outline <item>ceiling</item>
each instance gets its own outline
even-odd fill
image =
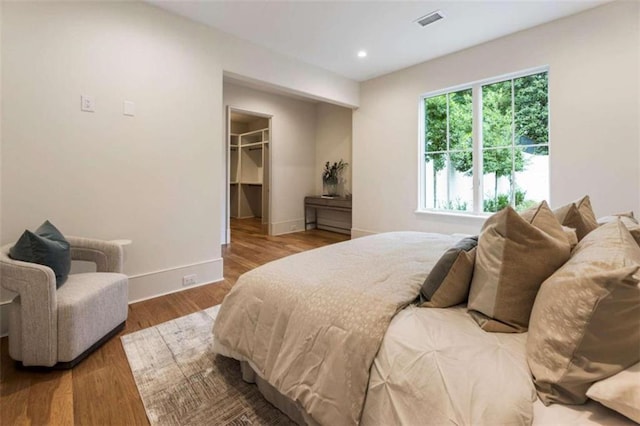
[[[436,1],[190,1],[145,0],[162,8],[200,22],[285,55],[290,56],[358,81],[362,81],[438,57],[603,4],[611,0],[544,0],[462,1],[458,0]],[[435,10],[439,10],[447,17],[424,28],[413,21]],[[366,58],[357,58],[358,50],[366,50],[368,54]]]

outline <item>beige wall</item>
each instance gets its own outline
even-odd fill
[[[273,85],[284,85],[283,77],[298,72],[291,91],[344,104],[357,103],[357,83],[263,49],[141,2],[2,2],[2,94],[1,243],[13,242],[25,228],[34,228],[48,218],[65,233],[109,239],[130,238],[135,242],[127,248],[126,273],[130,275],[130,299],[138,299],[181,289],[181,276],[197,272],[199,282],[210,282],[222,278],[221,240],[220,236],[222,184],[224,178],[222,77],[225,70]],[[277,153],[284,167],[277,180],[297,180],[298,167],[314,168],[313,146],[304,150],[308,164],[299,167],[296,154]],[[80,94],[95,97],[96,112],[80,112]],[[136,117],[122,115],[123,100],[136,102]],[[270,63],[257,72],[254,63],[242,58],[254,56]],[[311,178],[299,184],[312,191]]]
[[[315,194],[321,194],[323,189],[321,175],[327,161],[334,162],[342,159],[349,164],[343,175],[344,182],[339,189],[345,193],[351,194],[352,182],[352,161],[351,157],[352,139],[352,110],[344,107],[323,103],[319,103],[317,107],[316,132],[315,138],[316,142],[315,181]]]
[[[639,113],[639,3],[618,1],[569,17],[362,83],[360,108],[354,112],[353,170],[354,212],[354,234],[402,229],[409,229],[442,232],[477,232],[483,219],[415,213],[418,201],[418,105],[420,95],[431,91],[544,65],[549,65],[551,168],[551,205],[556,206],[590,193],[596,214],[601,215],[633,209],[640,214]]]
[[[305,196],[313,193],[314,189],[316,117],[316,104],[276,94],[261,91],[229,83],[224,83],[224,105],[259,113],[272,115],[272,131],[270,136],[271,172],[271,225],[273,235],[303,230],[303,201]]]

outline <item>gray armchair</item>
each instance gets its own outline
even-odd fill
[[[9,304],[9,356],[25,366],[40,366],[62,368],[71,368],[124,327],[128,312],[128,277],[122,273],[123,263],[123,248],[117,243],[85,238],[66,237],[70,244],[72,260],[81,260],[95,262],[97,273],[70,274],[64,285],[57,289],[54,271],[46,266],[14,260],[8,255],[11,244],[0,248],[0,286],[19,294]]]

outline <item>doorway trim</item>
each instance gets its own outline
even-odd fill
[[[222,242],[223,245],[231,243],[230,214],[230,161],[229,148],[231,136],[231,114],[232,112],[264,118],[268,120],[269,137],[268,162],[269,163],[267,176],[268,200],[268,220],[266,226],[268,235],[271,235],[272,229],[272,174],[273,166],[272,168],[273,134],[272,121],[273,115],[271,114],[249,110],[231,105],[226,105],[225,137],[223,140],[225,156],[225,205],[222,225],[225,230],[225,238]]]

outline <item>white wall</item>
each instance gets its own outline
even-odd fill
[[[321,177],[326,161],[334,162],[342,159],[349,164],[343,174],[344,181],[341,185],[340,190],[350,194],[352,187],[352,110],[347,108],[325,103],[318,103],[317,108],[316,131],[316,147],[315,152],[316,156],[315,167],[315,194],[321,194],[323,189]]]
[[[354,112],[353,170],[354,214],[354,235],[391,230],[408,229],[442,232],[477,232],[483,220],[477,218],[416,214],[418,191],[418,103],[420,95],[431,91],[543,65],[549,65],[551,165],[551,205],[557,206],[587,194],[591,195],[596,214],[601,215],[633,209],[640,214],[639,113],[639,3],[618,1],[569,17],[362,83],[360,95],[360,108]]]
[[[273,85],[286,85],[285,77],[297,74],[291,85],[294,92],[343,104],[358,104],[358,83],[262,49],[150,5],[137,2],[3,2],[2,29],[2,136],[1,183],[1,243],[13,242],[25,228],[34,228],[48,218],[65,233],[109,239],[130,238],[135,242],[127,248],[125,272],[130,276],[130,300],[134,300],[181,289],[181,276],[197,272],[199,282],[210,282],[223,278],[219,228],[222,221],[220,203],[224,170],[221,166],[223,125],[222,81],[224,69]],[[275,179],[286,180],[297,176],[298,159],[283,151],[276,154],[284,166]],[[95,97],[95,113],[80,112],[81,94]],[[122,116],[124,99],[136,102],[136,117]],[[268,65],[259,69],[247,57],[257,57]],[[307,161],[303,167],[314,167],[312,146]],[[313,182],[299,183],[311,190]]]
[[[304,229],[303,201],[305,196],[313,194],[314,190],[316,115],[316,104],[276,94],[264,92],[232,84],[224,83],[224,105],[259,113],[272,115],[270,142],[271,165],[271,233],[275,235]]]
[[[3,24],[3,110],[2,207],[3,243],[15,241],[25,228],[33,229],[48,218],[66,234],[108,239],[131,238],[135,243],[127,249],[126,272],[131,275],[130,296],[134,299],[174,289],[180,282],[164,282],[161,273],[152,288],[139,291],[138,287],[151,272],[179,268],[196,262],[209,265],[198,277],[202,283],[221,279],[222,265],[217,228],[217,187],[206,183],[218,180],[218,170],[210,166],[221,154],[220,145],[213,143],[221,126],[222,69],[205,28],[141,4],[65,3],[5,4]],[[94,96],[96,108],[94,113],[80,111],[80,94]],[[122,114],[123,100],[136,102],[136,116],[131,118]]]

